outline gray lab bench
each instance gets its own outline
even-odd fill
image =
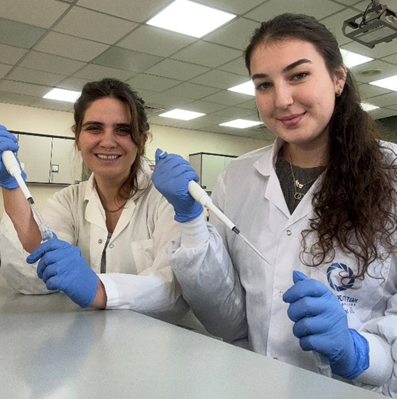
[[[329,399],[338,398],[361,399],[382,398],[383,396],[291,366],[233,346],[218,340],[126,310],[81,310],[63,294],[32,296],[18,294],[0,277],[0,397],[10,399],[62,398],[73,399],[109,398],[170,399],[238,399],[260,398],[283,399]]]

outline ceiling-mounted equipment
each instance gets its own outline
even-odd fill
[[[364,12],[344,21],[342,29],[344,35],[349,38],[366,46],[372,48],[376,45],[383,42],[389,42],[397,37],[397,15],[395,11],[391,10],[388,6],[380,4],[378,0],[372,0]]]

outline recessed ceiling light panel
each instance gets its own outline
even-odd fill
[[[147,22],[147,24],[184,34],[199,38],[203,36],[236,17],[235,15],[211,8],[200,4],[185,0],[177,0],[153,18]]]
[[[186,120],[191,120],[205,115],[204,113],[200,113],[196,112],[183,110],[179,109],[175,109],[168,112],[159,115],[159,116],[164,117],[175,119]]]
[[[373,58],[372,58],[343,49],[340,49],[343,58],[344,64],[345,62],[346,67],[350,68],[355,66],[360,65],[373,60]]]
[[[262,122],[239,119],[237,119],[232,121],[220,124],[219,126],[231,127],[236,128],[243,129],[255,126],[262,124]]]
[[[244,94],[255,96],[255,88],[253,83],[251,80],[247,82],[230,88],[227,90],[237,92]]]
[[[362,103],[360,104],[363,110],[368,112],[379,108],[378,106],[372,104],[366,103]]]
[[[80,95],[82,93],[75,91],[67,90],[63,89],[55,88],[48,92],[45,96],[44,94],[43,98],[56,100],[60,101],[71,102],[75,102]]]
[[[397,75],[395,75],[393,76],[375,81],[371,82],[369,82],[369,84],[377,86],[390,90],[397,91]]]

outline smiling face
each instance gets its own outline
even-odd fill
[[[256,100],[258,111],[263,122],[271,131],[283,139],[293,147],[303,149],[324,149],[328,141],[329,122],[334,110],[336,94],[343,88],[344,82],[343,66],[339,78],[330,75],[321,56],[311,43],[296,39],[284,39],[286,40],[272,42],[258,45],[252,53],[250,61],[251,76],[256,90]]]
[[[96,179],[110,179],[115,183],[121,183],[127,178],[137,155],[138,149],[131,137],[131,118],[127,105],[115,98],[106,97],[94,101],[87,109],[84,116],[81,130],[78,135],[77,146],[85,163],[94,174]]]

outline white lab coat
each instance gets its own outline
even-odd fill
[[[166,249],[173,236],[177,235],[180,230],[179,224],[174,221],[174,210],[151,183],[148,166],[146,172],[139,175],[139,184],[141,188],[148,187],[146,191],[140,192],[127,201],[106,250],[106,274],[100,274],[101,260],[108,233],[106,226],[105,213],[94,184],[93,176],[86,182],[70,186],[54,194],[48,201],[42,213],[44,218],[59,238],[79,247],[85,259],[104,284],[107,296],[107,309],[129,309],[170,322],[177,322],[187,312],[188,307],[181,295],[180,287],[173,273],[167,257]],[[37,265],[30,265],[26,263],[27,252],[23,249],[13,225],[8,215],[4,214],[0,224],[1,272],[10,286],[24,294],[44,294],[49,292],[42,280],[38,278],[36,273]]]
[[[292,333],[293,323],[287,316],[288,305],[282,301],[282,294],[293,285],[292,272],[298,270],[323,283],[338,297],[347,314],[349,327],[356,329],[366,337],[370,346],[370,368],[353,382],[383,394],[397,397],[397,280],[396,255],[389,255],[380,249],[381,258],[370,266],[369,273],[381,279],[366,277],[364,281],[354,281],[354,289],[337,291],[340,282],[339,271],[349,267],[354,271],[355,259],[336,249],[333,261],[316,268],[307,267],[300,261],[301,245],[301,231],[308,227],[308,221],[312,214],[312,193],[318,187],[319,181],[315,183],[292,214],[288,210],[275,170],[275,161],[282,142],[279,138],[274,145],[247,154],[233,161],[220,176],[212,196],[213,201],[236,225],[244,236],[265,256],[269,263],[265,262],[239,237],[213,216],[209,219],[219,232],[219,236],[213,226],[207,225],[199,218],[183,225],[182,234],[169,249],[169,256],[175,273],[181,285],[185,298],[198,318],[211,334],[220,336],[229,341],[257,352],[306,369],[317,371],[312,353],[302,351],[298,340]],[[222,239],[231,259],[222,244]]]

